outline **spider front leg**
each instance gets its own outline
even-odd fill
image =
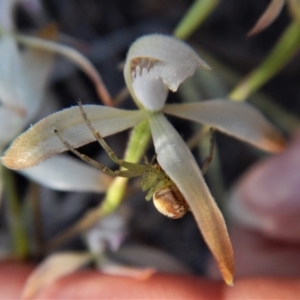
[[[56,129],[54,129],[54,132],[60,140],[65,146],[67,150],[71,151],[71,152],[82,160],[91,165],[99,169],[106,174],[113,177],[120,176],[120,170],[118,170],[114,171],[105,166],[86,155],[81,153],[72,146],[71,145],[70,143],[63,138],[60,132]]]
[[[92,124],[90,120],[87,116],[86,113],[83,108],[82,103],[80,99],[77,100],[79,106],[80,112],[86,124],[87,125],[97,141],[103,149],[104,149],[111,159],[114,162],[120,166],[130,170],[128,170],[125,174],[125,170],[122,174],[127,175],[125,176],[121,175],[117,175],[115,176],[130,177],[134,177],[141,176],[144,172],[145,166],[143,165],[128,162],[118,158],[114,152],[106,142],[99,132]]]
[[[75,155],[85,162],[100,170],[104,173],[108,175],[113,177],[117,177],[117,176],[129,178],[139,176],[136,171],[132,169],[128,170],[112,170],[100,163],[90,157],[86,155],[81,153],[72,146],[69,142],[65,140],[57,129],[54,129],[54,132],[63,144],[65,145],[66,149],[70,151]],[[121,166],[123,165],[123,161],[118,159],[119,165]]]
[[[97,141],[101,146],[107,153],[111,159],[113,161],[119,165],[121,166],[123,161],[124,160],[119,159],[114,152],[105,141],[98,130],[95,129],[91,122],[88,118],[83,108],[82,103],[80,99],[78,99],[77,102],[79,106],[80,112],[86,124],[87,125]]]

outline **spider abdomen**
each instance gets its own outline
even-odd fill
[[[159,212],[168,217],[174,219],[182,218],[185,215],[189,208],[187,203],[185,199],[179,190],[175,185],[171,185],[163,188],[157,191],[153,194],[153,201],[154,205]]]

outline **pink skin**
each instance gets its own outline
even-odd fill
[[[229,210],[233,219],[230,225],[230,233],[235,255],[237,277],[248,276],[262,276],[266,275],[279,276],[300,276],[300,131],[284,152],[278,155],[273,156],[259,163],[249,170],[241,179],[234,190],[230,199]],[[220,278],[217,270],[215,266],[211,266],[209,273],[215,278]]]
[[[270,158],[259,164],[250,170],[242,179],[234,194],[242,207],[243,211],[247,214],[255,215],[256,221],[252,226],[266,235],[272,238],[300,244],[300,220],[299,216],[300,210],[300,134],[298,134],[287,149],[281,154]],[[239,219],[244,218],[242,213]]]
[[[194,277],[169,275],[165,274],[157,274],[145,281],[139,281],[125,277],[118,277],[103,275],[94,271],[80,271],[61,279],[54,284],[40,292],[34,299],[190,299],[205,300],[209,299],[218,300],[228,300],[245,299],[249,300],[260,299],[296,299],[300,294],[300,278],[252,277],[237,279],[233,288],[226,286],[222,281],[214,281],[207,279]],[[9,263],[3,263],[0,267],[0,299],[18,299],[21,292],[22,286],[33,267],[25,264]]]
[[[291,143],[284,153],[269,158],[255,166],[242,178],[233,193],[231,208],[233,219],[230,225],[230,231],[236,258],[236,278],[234,288],[228,287],[222,282],[202,278],[162,274],[156,274],[146,281],[138,281],[130,278],[109,276],[92,271],[81,271],[63,278],[39,293],[36,299],[148,299],[256,299],[298,299],[300,294],[300,164],[300,133]],[[31,266],[14,263],[1,263],[0,268],[0,299],[15,299],[20,293],[23,284],[33,267]],[[219,279],[217,269],[211,265],[209,272],[211,276]]]

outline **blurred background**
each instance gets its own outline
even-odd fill
[[[19,32],[32,33],[50,23],[55,23],[59,31],[59,41],[75,48],[85,55],[99,71],[110,93],[115,97],[125,86],[122,70],[122,66],[129,46],[137,38],[148,33],[160,33],[171,34],[194,2],[185,0],[162,1],[154,0],[133,0],[129,1],[113,0],[43,0],[38,10],[30,10],[20,5],[16,8],[14,16]],[[180,87],[178,93],[169,95],[168,102],[200,101],[204,99],[219,98],[226,98],[235,85],[265,59],[291,21],[290,14],[286,7],[272,25],[254,37],[247,37],[248,32],[269,4],[269,0],[254,1],[250,0],[239,1],[228,0],[219,2],[203,23],[186,39],[214,69],[210,73],[199,72]],[[145,201],[143,192],[138,191],[138,182],[131,182],[133,191],[123,204],[131,211],[124,245],[148,247],[146,249],[158,249],[172,256],[187,269],[196,274],[203,274],[209,255],[192,215],[188,214],[181,220],[170,220],[159,214],[151,203]],[[101,194],[81,192],[59,192],[34,184],[38,195],[38,201],[35,205],[38,216],[32,218],[32,210],[25,209],[25,223],[32,241],[38,234],[39,243],[43,244],[70,226],[84,215],[86,211],[98,205],[102,198]],[[288,137],[293,133],[299,123],[297,118],[300,110],[300,96],[299,81],[300,59],[297,55],[277,74],[256,93],[247,100],[260,110]],[[207,175],[207,181],[216,200],[222,208],[226,207],[226,198],[234,182],[255,162],[268,155],[248,145],[221,134],[216,134],[217,152],[212,168]],[[73,64],[61,57],[56,57],[42,108],[32,123],[55,111],[75,105],[78,98],[85,104],[96,104],[100,103],[94,87],[89,78]],[[0,250],[4,258],[9,252],[12,244],[8,223],[9,215],[7,202],[3,201],[1,211]],[[105,139],[119,156],[123,155],[129,133],[127,131]],[[197,130],[192,123],[174,118],[169,118],[184,139],[188,140]],[[95,142],[80,149],[83,153],[101,160],[105,165],[114,166]],[[78,250],[87,249],[83,238],[77,235],[59,246],[56,250]],[[22,206],[26,200],[23,196],[32,184],[22,176],[15,174],[16,185]],[[201,165],[207,153],[204,147],[194,147],[193,152]],[[123,108],[131,109],[135,108],[133,101],[128,97],[118,105]],[[33,252],[29,255],[35,262],[42,257]],[[149,148],[148,158],[153,155],[153,148]],[[194,99],[187,99],[191,94]]]

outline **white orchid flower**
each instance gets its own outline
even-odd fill
[[[53,55],[31,50],[27,50],[20,52],[15,40],[9,35],[4,35],[0,40],[0,53],[1,57],[0,68],[0,99],[1,103],[0,112],[0,149],[6,145],[20,133],[33,117],[37,114],[43,99],[43,92],[45,88],[46,80],[53,62]]]
[[[54,61],[54,52],[34,47],[25,47],[22,52],[18,47],[16,39],[12,34],[14,30],[13,10],[17,4],[21,4],[29,9],[36,11],[39,9],[39,0],[0,0],[0,54],[1,58],[0,65],[0,153],[2,153],[7,145],[17,136],[18,136],[36,115],[39,111],[44,100],[44,94],[46,87],[46,83]],[[20,171],[25,176],[46,186],[58,190],[69,191],[71,190],[104,192],[111,181],[108,176],[101,174],[89,166],[68,157],[59,156],[52,159],[51,165],[49,162],[35,167]],[[65,175],[61,167],[63,164],[71,172],[68,176],[62,177]],[[2,180],[0,177],[0,188],[2,185]]]
[[[1,153],[5,148],[15,137],[19,135],[40,110],[44,97],[45,85],[53,63],[54,54],[48,51],[39,50],[31,48],[27,48],[21,53],[15,40],[11,35],[5,34],[0,39],[0,53],[1,57],[0,68],[0,149]],[[54,189],[66,191],[75,190],[104,192],[110,181],[108,177],[98,172],[91,167],[68,157],[60,157],[53,158],[52,163],[48,162],[45,164],[28,169],[20,171],[23,175]],[[66,176],[61,180],[64,173],[61,167],[63,165],[68,166],[68,171],[72,170],[69,176]],[[46,181],[41,180],[43,177],[48,179]],[[39,175],[44,174],[44,176]]]
[[[202,174],[196,161],[183,140],[167,119],[164,113],[199,122],[216,128],[223,132],[248,142],[262,149],[269,151],[280,151],[284,145],[284,140],[274,127],[257,111],[252,107],[243,103],[234,103],[223,99],[187,104],[165,105],[168,90],[176,91],[179,85],[199,67],[209,68],[188,45],[172,37],[157,34],[153,34],[139,39],[130,47],[124,70],[125,79],[130,92],[140,110],[125,110],[97,105],[83,105],[84,111],[93,125],[104,137],[128,129],[147,119],[150,126],[158,162],[164,171],[177,186],[187,202],[193,214],[207,244],[218,263],[221,272],[227,284],[233,284],[234,268],[234,262],[232,249],[223,217],[205,182]],[[3,164],[12,169],[20,169],[30,167],[39,163],[53,155],[67,150],[54,132],[55,128],[75,148],[95,140],[94,136],[88,128],[81,115],[78,107],[72,107],[56,113],[40,121],[16,139],[2,158]]]

